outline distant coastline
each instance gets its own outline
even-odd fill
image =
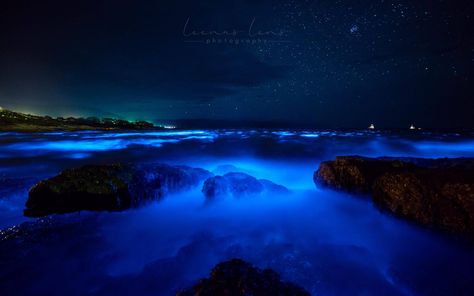
[[[100,130],[104,131],[109,130],[115,131],[120,130],[148,130],[163,129],[163,128],[146,121],[136,121],[130,122],[125,120],[110,118],[100,118],[94,117],[80,118],[70,117],[66,118],[60,117],[41,116],[22,113],[0,108],[0,132],[37,132],[60,131]]]

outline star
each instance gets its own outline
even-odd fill
[[[351,26],[350,31],[351,34],[356,34],[358,32],[359,28],[356,24],[355,24]]]

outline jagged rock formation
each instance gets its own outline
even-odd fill
[[[67,213],[85,210],[93,211],[114,210],[122,210],[137,206],[147,201],[161,199],[165,194],[187,189],[197,186],[204,180],[212,176],[210,172],[202,169],[179,166],[172,166],[160,164],[134,165],[118,164],[111,165],[93,165],[65,170],[55,177],[39,182],[30,191],[24,212],[25,216],[37,217],[57,213]]]
[[[335,188],[356,192],[371,193],[374,203],[378,206],[404,218],[439,229],[462,234],[474,238],[474,159],[461,158],[455,159],[386,158],[368,158],[353,156],[337,157],[335,161],[323,162],[313,176],[316,183]]]

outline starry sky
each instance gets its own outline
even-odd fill
[[[335,0],[281,1],[260,0],[220,1],[122,1],[118,0],[48,1],[2,1],[0,16],[0,106],[20,111],[57,116],[112,116],[127,119],[143,119],[158,122],[171,119],[220,121],[227,120],[242,122],[255,121],[275,122],[312,127],[367,127],[371,122],[381,127],[406,127],[413,123],[423,127],[474,127],[474,1],[423,0],[417,1],[339,1]]]

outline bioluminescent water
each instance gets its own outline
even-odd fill
[[[223,198],[207,203],[199,188],[169,196],[140,208],[119,212],[85,212],[55,216],[40,223],[47,225],[34,232],[17,247],[0,242],[0,290],[2,295],[171,295],[205,277],[215,264],[230,258],[242,258],[262,268],[269,267],[279,272],[284,279],[300,285],[315,295],[466,295],[474,293],[474,247],[471,243],[406,222],[378,210],[367,197],[315,187],[312,177],[320,162],[342,155],[430,157],[474,157],[474,133],[372,131],[234,130],[106,133],[102,132],[79,132],[35,134],[5,133],[0,135],[0,228],[9,228],[24,222],[37,220],[23,217],[22,212],[29,187],[39,180],[55,175],[63,169],[88,164],[124,162],[157,162],[186,165],[204,168],[219,174],[230,168],[286,186],[292,193],[251,198]]]

